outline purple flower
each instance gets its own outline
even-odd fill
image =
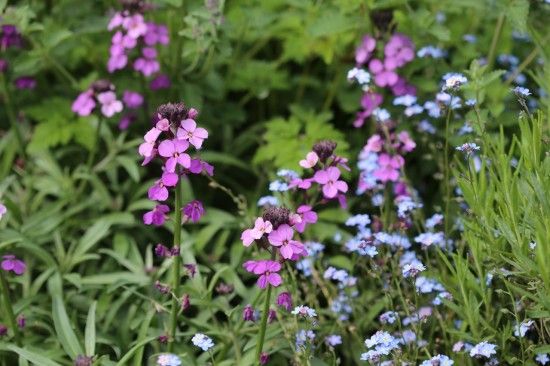
[[[33,77],[27,76],[22,76],[16,79],[15,78],[14,84],[17,89],[34,89],[36,86],[36,81]]]
[[[72,111],[80,116],[87,116],[91,114],[96,105],[96,103],[93,97],[93,90],[87,90],[78,95],[78,96],[72,105]]]
[[[168,158],[165,163],[165,167],[167,171],[171,173],[175,172],[176,168],[178,164],[185,168],[189,168],[191,164],[191,159],[189,155],[184,152],[188,149],[189,145],[187,141],[179,139],[175,139],[173,140],[165,140],[160,143],[158,147],[158,151],[159,155],[163,157]]]
[[[0,220],[1,220],[3,216],[7,213],[7,209],[6,206],[1,203],[0,204]]]
[[[137,117],[134,113],[130,113],[125,115],[120,119],[118,126],[118,127],[120,130],[124,130],[128,129],[131,124],[136,121]]]
[[[254,322],[255,320],[255,312],[253,307],[249,304],[245,306],[245,307],[243,310],[243,320],[245,321],[249,321]]]
[[[388,59],[383,62],[378,59],[372,59],[369,64],[369,69],[374,75],[374,80],[376,85],[380,87],[390,87],[396,84],[398,80],[398,74],[394,71],[395,65],[388,61],[393,61],[390,59]]]
[[[376,40],[369,35],[363,37],[361,45],[356,49],[355,58],[357,64],[362,65],[366,63],[371,56],[376,47]]]
[[[115,114],[120,112],[123,110],[123,106],[122,102],[116,99],[116,94],[111,91],[108,91],[97,94],[97,101],[101,104],[101,111],[103,115],[107,117],[111,117]]]
[[[156,58],[157,54],[155,48],[147,47],[142,49],[142,57],[135,60],[133,66],[136,71],[140,71],[143,75],[147,77],[152,75],[160,70],[160,64]]]
[[[144,214],[143,218],[143,222],[147,225],[151,225],[159,226],[163,225],[166,219],[166,215],[169,211],[169,207],[166,205],[156,205],[154,209]]]
[[[391,59],[393,64],[397,67],[401,67],[414,59],[415,55],[414,49],[414,45],[410,39],[402,34],[397,33],[393,35],[385,46],[384,50],[384,54],[387,59]]]
[[[124,18],[122,22],[122,26],[127,32],[128,36],[132,37],[132,38],[136,39],[143,35],[147,32],[147,26],[142,15],[140,14],[133,14],[135,15]]]
[[[7,24],[3,24],[0,29],[0,49],[4,50],[11,47],[22,47],[22,38],[15,25]]]
[[[313,178],[315,182],[323,186],[322,190],[325,197],[330,199],[336,197],[339,191],[340,192],[346,193],[348,189],[347,183],[339,179],[341,173],[339,169],[335,167],[330,167],[325,170],[321,170],[316,172]]]
[[[283,308],[289,312],[292,307],[292,298],[290,293],[288,292],[283,292],[278,295],[276,302],[277,305]]]
[[[271,285],[277,288],[282,282],[282,277],[276,272],[279,272],[281,268],[281,263],[270,260],[259,260],[257,261],[248,261],[243,264],[243,267],[249,272],[260,276],[257,281],[258,288],[264,289],[266,286]]]
[[[295,256],[306,254],[303,244],[297,241],[292,239],[294,232],[290,226],[286,224],[282,224],[275,230],[268,234],[268,238],[269,242],[274,246],[279,248],[280,253],[283,258],[287,259],[291,259]]]
[[[202,202],[197,200],[194,200],[190,202],[183,208],[183,212],[185,216],[195,223],[198,222],[205,212]]]
[[[243,245],[250,246],[254,240],[259,240],[264,234],[268,234],[272,232],[273,228],[272,224],[268,221],[263,219],[262,217],[258,217],[255,222],[254,228],[250,229],[246,229],[241,235],[241,240],[243,241]]]
[[[123,92],[123,101],[126,106],[127,107],[131,109],[139,108],[143,103],[143,96],[139,93],[127,90]]]
[[[26,324],[26,320],[24,316],[25,315],[20,315],[16,320],[19,328],[24,328]]]
[[[6,271],[15,273],[16,275],[20,275],[24,273],[26,269],[26,264],[21,260],[17,259],[14,255],[8,254],[3,256],[3,259],[1,263],[1,268]]]
[[[7,335],[8,331],[7,325],[6,327],[4,324],[0,324],[0,337]]]
[[[167,247],[160,243],[158,243],[155,247],[154,251],[156,256],[161,257],[167,257],[171,256],[171,252],[170,251]]]
[[[399,177],[399,170],[404,164],[404,159],[399,155],[391,156],[387,154],[381,154],[378,158],[378,168],[374,172],[374,176],[382,182],[397,181]]]
[[[160,44],[167,45],[169,42],[169,36],[167,27],[163,25],[160,25],[150,22],[145,25],[147,25],[147,30],[143,38],[144,42],[147,46],[153,46],[156,44]]]
[[[156,141],[161,133],[162,132],[159,128],[154,127],[146,133],[144,137],[145,142],[140,145],[139,148],[139,154],[144,157],[147,158],[152,156],[153,154],[154,149]]]
[[[306,205],[302,205],[298,207],[297,212],[301,219],[302,220],[294,225],[294,226],[296,230],[300,233],[303,233],[307,224],[311,224],[316,223],[318,218],[317,214],[313,211],[311,206]]]
[[[260,360],[259,358],[260,365],[264,365],[268,363],[269,361],[269,354],[265,352],[262,352],[260,355]]]
[[[328,346],[333,347],[342,344],[342,337],[339,335],[333,334],[331,335],[330,335],[325,338],[325,342]]]
[[[168,76],[164,74],[161,74],[157,76],[152,80],[151,81],[149,85],[150,89],[154,91],[162,89],[166,89],[170,87],[171,86],[171,82]]]
[[[178,139],[188,140],[196,149],[200,149],[204,140],[208,137],[208,133],[206,129],[198,127],[195,121],[191,119],[187,119],[182,121],[181,122],[181,128],[178,128],[177,135]]]

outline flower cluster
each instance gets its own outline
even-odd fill
[[[17,275],[21,275],[25,272],[26,268],[26,263],[21,260],[10,254],[7,254],[2,257],[1,267],[4,271],[8,272],[12,272]]]
[[[81,116],[89,116],[95,109],[98,104],[102,115],[108,118],[113,116],[123,110],[123,104],[117,97],[115,93],[115,86],[110,81],[101,79],[103,80],[98,80],[92,83],[90,87],[79,95],[73,103],[71,108],[73,112]]]
[[[0,27],[0,52],[7,53],[9,49],[23,49],[24,41],[22,36],[15,25],[9,24],[2,24]],[[24,75],[17,77],[14,81],[14,86],[18,89],[34,89],[36,86],[36,79],[31,76]],[[9,63],[3,54],[0,58],[0,73],[5,73],[8,69]]]
[[[163,162],[163,172],[161,176],[148,191],[149,200],[160,202],[166,201],[169,196],[169,190],[177,185],[180,179],[191,174],[198,174],[205,173],[212,176],[214,167],[198,157],[192,158],[189,154],[189,149],[192,145],[197,151],[201,149],[203,142],[208,136],[208,132],[203,128],[197,126],[195,119],[198,115],[197,110],[187,108],[181,103],[161,105],[157,110],[158,120],[155,125],[144,135],[144,141],[139,147],[139,153],[144,159],[143,165],[148,164],[157,157]],[[143,218],[144,224],[163,225],[170,208],[164,204],[157,204],[153,210],[146,213]],[[202,204],[198,201],[192,201],[182,209],[186,219],[196,222],[204,212]]]
[[[368,69],[373,76],[374,83],[377,87],[390,89],[394,96],[411,95],[416,95],[416,89],[407,83],[405,79],[398,74],[397,70],[413,60],[415,56],[414,45],[408,37],[402,34],[394,33],[383,47],[383,52],[378,58],[376,52],[377,40],[369,35],[364,36],[362,42],[356,51],[355,58],[357,66],[348,74],[348,79],[355,78],[363,87],[364,93],[361,100],[361,105],[363,110],[358,113],[354,122],[354,126],[358,128],[362,126],[367,118],[376,113],[377,108],[382,104],[384,98],[382,94],[373,88],[366,87],[371,77],[365,77],[365,71],[360,67],[368,66]]]
[[[145,21],[143,14],[148,7],[140,0],[123,1],[124,9],[120,12],[116,12],[112,17],[108,25],[108,31],[116,30],[112,38],[112,43],[110,49],[110,57],[107,64],[107,68],[110,73],[125,68],[129,60],[130,52],[137,47],[140,55],[134,60],[133,65],[134,70],[139,72],[148,77],[157,73],[160,71],[160,64],[157,58],[157,51],[155,47],[158,44],[167,45],[169,41],[168,28],[163,25]]]

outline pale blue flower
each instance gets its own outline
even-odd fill
[[[211,338],[201,333],[198,333],[194,335],[192,339],[192,343],[196,346],[200,348],[204,351],[208,351],[210,348],[214,347],[214,343]]]

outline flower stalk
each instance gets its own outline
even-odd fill
[[[272,286],[268,284],[267,289],[261,321],[260,325],[260,329],[259,336],[256,349],[256,361],[258,365],[261,365],[260,358],[263,348],[268,319],[270,303],[272,288]]]
[[[180,309],[179,298],[179,289],[181,273],[181,256],[178,250],[178,254],[173,258],[172,269],[172,290],[174,295],[172,299],[169,329],[169,343],[168,348],[169,352],[173,352],[173,346],[175,341],[175,337],[177,326],[177,317]],[[174,222],[173,245],[175,247],[180,248],[181,242],[182,205],[182,198],[181,185],[180,181],[175,187],[175,215]]]
[[[9,295],[9,289],[8,282],[6,278],[3,270],[0,270],[0,283],[1,291],[3,299],[2,303],[3,313],[6,315],[9,325],[13,332],[15,341],[18,346],[21,346],[21,338],[15,315],[12,307]]]

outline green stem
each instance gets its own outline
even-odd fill
[[[6,113],[10,124],[16,136],[21,154],[23,158],[26,158],[25,145],[22,133],[19,127],[20,127],[17,121],[11,100],[11,98],[8,87],[6,79],[2,74],[2,85],[6,108]]]
[[[501,13],[498,18],[493,35],[493,36],[489,53],[487,59],[487,63],[489,71],[492,67],[494,62],[496,52],[496,48],[501,34],[505,18],[505,14]]]
[[[172,290],[174,295],[172,300],[169,329],[169,338],[168,351],[172,353],[174,344],[177,325],[177,318],[180,306],[179,301],[179,289],[181,273],[181,255],[179,254],[174,257],[172,268]],[[182,212],[182,197],[180,180],[175,188],[175,214],[173,244],[179,248],[181,247],[181,234]]]
[[[448,107],[448,111],[445,124],[445,135],[444,158],[444,173],[445,197],[445,213],[444,224],[445,238],[448,238],[449,234],[449,223],[450,225],[449,211],[451,195],[450,190],[450,182],[449,151],[449,140],[450,128],[449,128],[452,111],[451,107],[452,105],[452,96]]]
[[[21,346],[21,339],[18,326],[16,320],[15,315],[11,303],[9,295],[9,288],[7,280],[6,280],[4,271],[0,269],[0,281],[1,289],[3,300],[3,313],[6,314],[9,325],[12,329],[14,335],[15,341],[18,346]]]
[[[264,306],[262,317],[260,325],[260,331],[256,349],[256,363],[260,366],[260,357],[262,352],[265,336],[267,325],[269,310],[272,287],[268,283],[267,287],[267,291]]]
[[[96,126],[94,142],[90,151],[88,157],[86,164],[86,171],[91,173],[92,171],[94,160],[99,146],[101,129],[103,121],[102,116],[99,116],[97,126]],[[77,189],[76,193],[76,197],[80,196],[86,185],[87,180],[83,180]]]

